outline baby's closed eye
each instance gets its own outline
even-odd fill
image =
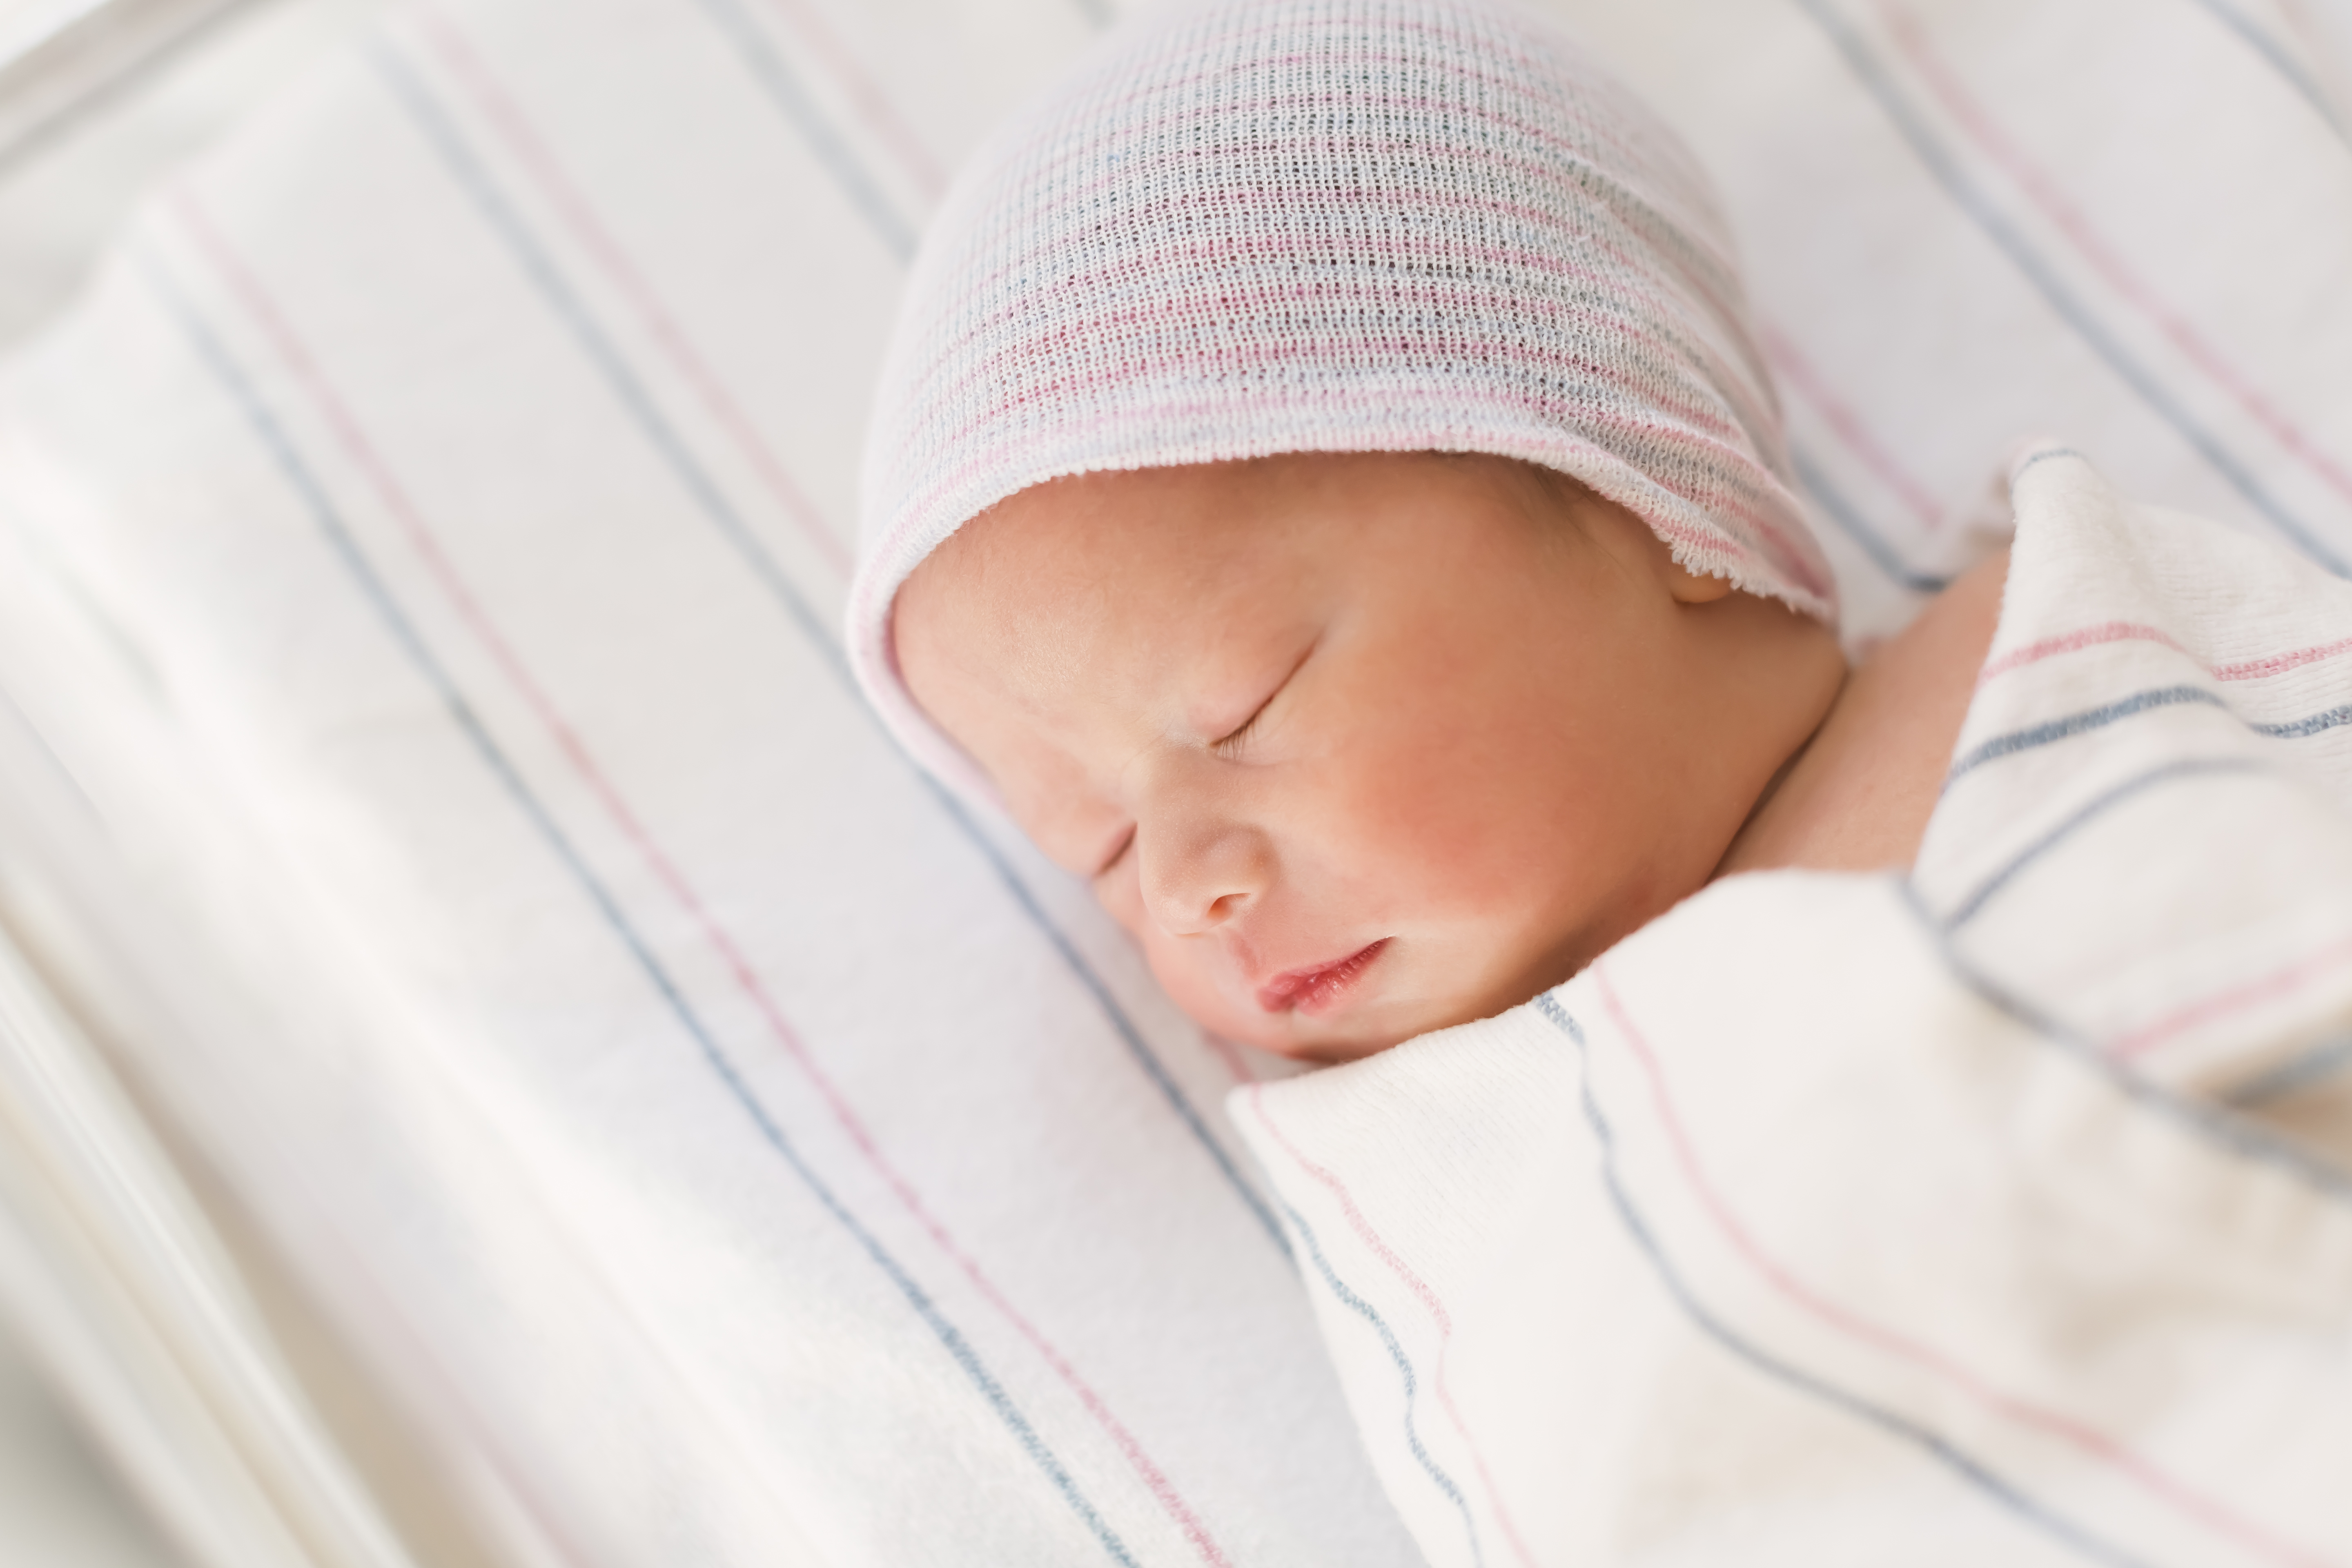
[[[1230,758],[1238,752],[1244,743],[1258,728],[1260,721],[1273,703],[1278,691],[1267,695],[1240,725],[1209,743],[1210,752],[1219,756]]]
[[[1134,825],[1130,824],[1118,837],[1108,854],[1100,859],[1091,879],[1097,882],[1113,872],[1129,854],[1135,842],[1136,831]]]
[[[1250,739],[1259,732],[1267,715],[1312,656],[1318,645],[1311,643],[1286,668],[1239,723],[1234,725],[1207,743],[1213,755],[1230,760],[1240,755]]]

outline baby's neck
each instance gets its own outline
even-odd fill
[[[1916,858],[1998,622],[2009,557],[2006,548],[1973,569],[1931,603],[1902,634],[1877,648],[1852,671],[1822,723],[1776,775],[1713,875],[1789,868],[1832,870],[1907,869]]]

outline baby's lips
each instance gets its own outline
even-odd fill
[[[1299,1009],[1314,1015],[1334,1005],[1387,946],[1389,939],[1382,938],[1343,958],[1331,963],[1285,972],[1260,987],[1256,994],[1259,1006],[1269,1013]]]

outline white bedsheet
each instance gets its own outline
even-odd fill
[[[2000,631],[1922,858],[1911,879],[1767,872],[1718,883],[1533,1004],[1342,1068],[1235,1092],[1238,1118],[1278,1188],[1369,1447],[1432,1563],[2330,1563],[2352,1555],[2352,584],[2213,525],[2126,505],[2079,457],[2041,454],[2019,484],[2020,533]]]
[[[235,996],[139,1063],[422,1406],[442,1415],[561,1554],[583,1562],[1401,1563],[1415,1555],[1358,1444],[1270,1199],[1220,1105],[1244,1063],[1188,1026],[1086,897],[995,824],[961,817],[886,746],[841,679],[834,627],[864,403],[908,248],[954,158],[1105,19],[1093,0],[446,0],[395,15],[377,45],[312,80],[150,213],[78,320],[0,375],[0,675],[97,801],[134,891],[110,913],[49,866],[53,923],[100,947],[131,923],[149,984],[174,955]],[[2352,175],[2305,96],[2285,10],[2232,4],[2266,51],[2195,0],[1843,5],[1746,0],[1595,0],[1570,7],[1685,128],[1722,177],[1790,375],[1793,423],[1825,504],[1874,543],[1839,560],[1865,632],[1959,556],[2021,429],[2073,432],[2129,490],[2352,552],[2352,411],[2336,369],[2352,354]],[[2072,227],[1939,97],[1898,16],[2067,195]],[[2133,257],[2136,289],[2102,279],[2082,232]],[[41,869],[47,841],[5,846],[12,889]]]
[[[256,994],[310,1004],[277,1036],[214,1035],[145,1065],[328,1285],[352,1296],[393,1380],[459,1414],[559,1551],[586,1562],[1236,1561],[1403,1563],[1414,1555],[1357,1453],[1277,1232],[1215,1104],[1233,1077],[1083,900],[1020,846],[960,816],[884,742],[843,678],[832,612],[863,389],[925,189],[902,161],[856,163],[813,115],[876,110],[808,89],[796,46],[857,43],[847,23],[734,5],[456,5],[411,12],[153,214],[75,331],[13,376],[5,472],[12,530],[155,681],[150,702],[191,755],[177,766],[108,746],[71,683],[27,692],[25,703]],[[990,104],[1088,36],[1083,13],[1042,6],[1007,28],[951,10],[897,82],[946,147],[976,113],[965,78],[934,89],[917,68],[975,67]],[[209,835],[184,798],[210,792],[233,816]]]

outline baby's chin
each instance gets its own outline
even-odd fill
[[[1261,1019],[1237,1020],[1229,1011],[1222,1020],[1186,1009],[1202,1027],[1249,1048],[1297,1061],[1318,1065],[1338,1065],[1374,1056],[1428,1030],[1415,1028],[1386,1031],[1314,1033],[1277,1026],[1271,1027]]]

